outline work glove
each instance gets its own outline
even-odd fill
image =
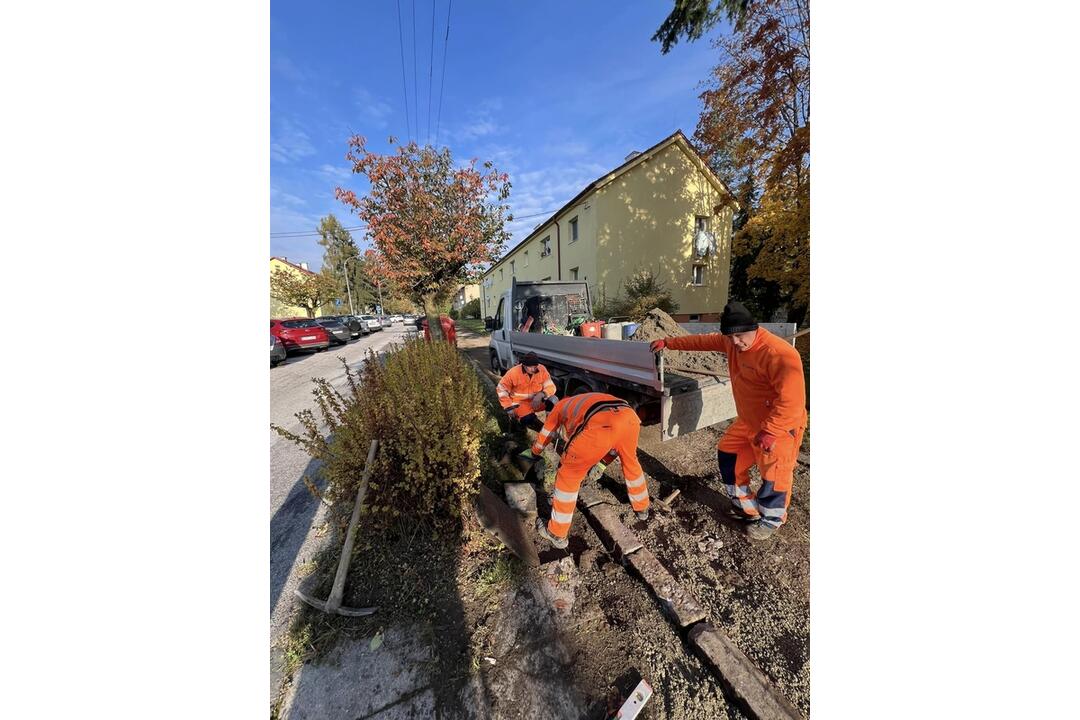
[[[587,476],[587,480],[594,482],[598,482],[599,478],[602,477],[607,468],[607,464],[603,459],[590,470]]]
[[[544,397],[542,393],[538,393],[532,397],[530,404],[533,411],[539,411],[544,408]]]
[[[664,350],[666,346],[666,339],[661,339],[655,340],[650,343],[650,350],[655,353]]]
[[[764,430],[760,430],[754,438],[754,443],[762,448],[764,452],[769,453],[771,450],[777,438]]]
[[[541,456],[534,453],[531,447],[520,453],[518,457],[524,462],[533,463],[537,462]]]

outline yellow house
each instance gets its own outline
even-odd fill
[[[672,317],[681,322],[717,322],[728,297],[733,213],[739,207],[732,194],[703,161],[680,130],[648,149],[628,155],[624,163],[591,183],[489,268],[481,278],[481,306],[484,317],[493,315],[502,292],[509,288],[513,277],[519,280],[587,280],[593,302],[625,295],[623,280],[641,270],[648,270],[669,289],[680,310]]]
[[[480,297],[480,284],[461,285],[455,292],[452,302],[452,308],[460,312],[464,305],[471,301]]]
[[[307,311],[302,307],[288,305],[270,296],[270,318],[303,317],[307,317]],[[299,264],[292,263],[285,258],[273,256],[270,259],[270,273],[272,277],[275,270],[281,269],[294,274],[308,273],[313,275],[314,273],[308,269],[306,261]],[[329,304],[316,309],[315,313],[316,317],[335,314],[335,308]]]

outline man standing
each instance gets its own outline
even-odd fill
[[[550,521],[546,525],[541,517],[536,520],[537,532],[557,548],[565,548],[580,485],[588,472],[600,462],[607,463],[617,456],[620,460],[631,506],[640,520],[648,519],[649,498],[646,480],[636,456],[640,419],[626,402],[608,394],[591,392],[573,396],[559,401],[549,413],[536,441],[523,455],[538,459],[557,429],[565,433],[567,441],[556,477]]]
[[[767,539],[786,521],[796,459],[806,425],[805,386],[801,357],[792,345],[760,327],[741,303],[731,302],[724,308],[721,318],[721,333],[664,338],[651,343],[650,347],[655,353],[663,350],[718,351],[727,355],[737,417],[718,442],[717,462],[724,486],[739,515],[752,522],[746,530],[751,539]],[[756,495],[750,491],[749,467],[757,464],[763,481]]]
[[[497,393],[500,404],[507,413],[512,424],[515,419],[526,427],[539,432],[543,425],[535,414],[546,407],[550,410],[559,399],[555,396],[556,388],[546,368],[539,363],[537,355],[529,351],[521,359],[520,364],[514,366],[504,374],[497,386]]]

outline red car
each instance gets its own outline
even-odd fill
[[[329,347],[329,337],[325,329],[312,319],[296,317],[296,318],[274,319],[270,321],[270,334],[278,338],[287,352],[302,350],[312,350],[320,351]]]

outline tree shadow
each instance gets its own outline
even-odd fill
[[[303,481],[305,475],[312,477],[317,485],[321,484],[319,469],[321,465],[319,461],[312,459],[308,463],[291,489],[285,500],[271,518],[270,525],[270,567],[271,593],[270,602],[271,614],[276,608],[290,572],[294,565],[319,508],[320,500],[312,495]]]

